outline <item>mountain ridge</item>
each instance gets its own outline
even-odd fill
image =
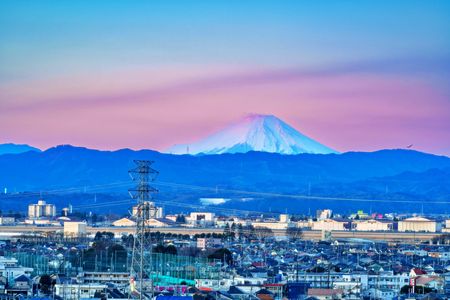
[[[152,150],[141,150],[121,149],[112,151],[106,150],[95,150],[87,148],[64,145],[50,148],[42,152],[31,152],[0,155],[0,162],[3,167],[0,171],[0,182],[8,182],[8,174],[21,173],[31,168],[40,168],[50,175],[59,172],[61,167],[70,166],[65,172],[69,175],[74,173],[78,169],[90,169],[101,173],[106,169],[114,169],[121,170],[122,177],[128,178],[127,171],[133,164],[133,159],[150,159],[156,161],[155,166],[162,168],[161,175],[174,174],[174,170],[187,168],[189,172],[184,176],[189,177],[200,172],[203,167],[210,173],[216,170],[230,172],[236,177],[241,172],[257,172],[268,176],[274,174],[278,176],[296,176],[305,175],[312,178],[316,177],[346,179],[350,180],[378,176],[392,176],[407,171],[425,171],[429,169],[450,167],[450,158],[411,150],[394,149],[371,152],[348,152],[340,154],[309,154],[287,155],[255,151],[243,153],[196,156],[186,155],[174,155],[162,153]],[[86,177],[86,173],[76,174],[81,178]],[[25,172],[30,175],[41,172]],[[175,177],[182,178],[182,172]],[[56,183],[59,179],[59,175],[55,179]],[[100,176],[99,181],[105,181]],[[212,165],[216,166],[211,169]]]
[[[92,149],[65,145],[51,148],[42,152],[30,152],[0,155],[0,189],[6,188],[12,192],[37,192],[49,190],[70,190],[62,195],[43,194],[46,199],[59,199],[57,203],[68,203],[69,199],[75,205],[83,203],[90,204],[95,194],[107,201],[128,198],[127,191],[133,184],[128,174],[128,170],[134,167],[133,159],[146,159],[155,161],[154,166],[160,173],[154,184],[160,191],[156,199],[176,200],[186,204],[198,202],[200,197],[250,197],[245,191],[272,194],[309,195],[324,197],[363,198],[374,199],[399,199],[431,201],[440,199],[448,201],[448,188],[441,178],[445,179],[450,169],[450,158],[411,150],[381,150],[374,152],[348,152],[340,154],[309,154],[287,155],[263,152],[256,152],[210,155],[170,155],[151,150],[140,150],[122,149],[113,151]],[[227,208],[234,204],[236,208],[249,209],[275,207],[276,203],[293,211],[303,211],[309,208],[331,208],[336,210],[354,207],[355,203],[349,203],[314,200],[294,200],[277,196],[254,196],[255,200],[245,203],[234,201],[224,204]],[[8,200],[8,195],[0,195],[0,210],[19,207],[36,200],[36,196],[20,198],[20,194]],[[357,207],[361,209],[368,209],[371,203],[358,202]],[[433,210],[446,209],[433,203]],[[394,203],[389,208],[405,209]],[[389,192],[385,190],[385,185],[389,185]],[[95,186],[104,186],[101,190]]]
[[[15,154],[22,153],[30,151],[39,152],[43,151],[35,147],[34,147],[27,144],[4,143],[0,145],[0,155],[7,154]]]

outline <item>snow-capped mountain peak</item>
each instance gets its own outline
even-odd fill
[[[272,115],[250,114],[222,130],[209,136],[204,139],[192,144],[175,145],[167,150],[166,153],[179,154],[201,154],[244,153],[250,151],[259,151],[286,154],[312,153],[319,154],[337,153],[336,151],[319,143],[308,137],[302,134],[292,127],[278,118]]]

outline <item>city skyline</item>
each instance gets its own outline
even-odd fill
[[[404,148],[412,144],[412,149],[450,156],[450,91],[448,87],[450,38],[449,3],[444,1],[429,3],[419,1],[344,2],[284,2],[264,1],[203,3],[178,1],[164,2],[117,1],[106,4],[100,1],[61,2],[3,1],[0,5],[0,66],[0,125],[2,129],[0,142],[26,143],[43,149],[60,144],[70,144],[102,149],[147,148],[163,151],[174,144],[191,143],[208,135],[249,113],[274,114],[303,133],[339,151],[371,151],[386,148]]]

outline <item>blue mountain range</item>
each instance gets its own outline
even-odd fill
[[[10,209],[12,200],[25,206],[39,198],[32,192],[44,191],[45,197],[58,199],[63,202],[70,200],[74,206],[92,201],[92,194],[107,195],[106,201],[127,196],[127,189],[133,185],[127,171],[134,166],[133,159],[148,159],[154,161],[154,166],[160,173],[154,185],[161,191],[156,198],[161,201],[178,201],[198,208],[200,197],[217,197],[230,199],[219,207],[262,211],[271,210],[301,212],[312,209],[330,207],[335,209],[380,208],[380,204],[346,199],[393,200],[393,202],[382,205],[381,209],[408,209],[408,205],[398,201],[411,201],[411,209],[418,209],[418,203],[427,210],[450,210],[445,203],[450,197],[450,158],[409,150],[384,150],[373,152],[350,152],[339,154],[308,154],[288,155],[260,152],[212,155],[172,155],[149,150],[136,151],[128,149],[113,151],[103,151],[65,145],[52,148],[42,152],[30,151],[17,154],[0,154],[0,188],[5,188],[11,193],[18,193],[16,199],[6,195],[0,196],[0,209]],[[341,198],[333,200],[327,198]],[[116,209],[123,210],[123,206]]]

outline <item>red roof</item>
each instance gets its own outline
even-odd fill
[[[252,266],[257,267],[263,267],[264,266],[264,262],[254,262],[253,261]]]
[[[417,275],[423,275],[427,274],[427,272],[418,268],[413,268],[412,271]]]

